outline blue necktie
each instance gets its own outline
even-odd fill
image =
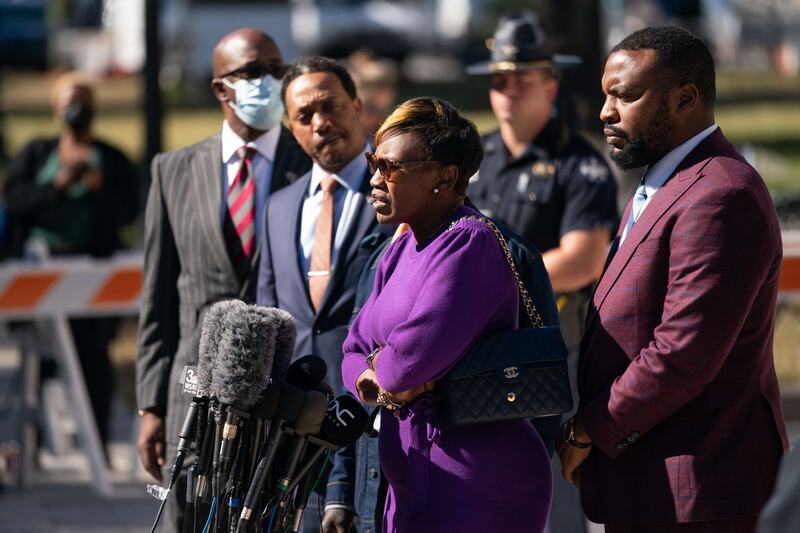
[[[634,224],[637,220],[643,208],[645,202],[648,198],[645,185],[645,176],[643,176],[641,180],[640,184],[635,193],[629,218],[627,223],[627,227],[625,233],[625,239],[627,238],[631,231]]]
[[[644,204],[648,197],[647,195],[644,176],[643,176],[639,186],[636,191],[633,202],[631,214],[632,220],[631,225],[637,221],[642,209]]]

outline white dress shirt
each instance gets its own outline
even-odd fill
[[[331,255],[331,275],[332,275],[338,251],[347,234],[350,227],[355,221],[362,205],[366,200],[365,195],[360,192],[367,172],[367,164],[363,153],[368,151],[372,148],[367,143],[359,154],[337,173],[331,174],[314,163],[308,192],[302,208],[301,221],[298,248],[300,263],[304,273],[308,271],[316,227],[317,220],[321,207],[323,193],[320,186],[321,181],[329,175],[333,175],[339,184],[334,190],[334,226],[335,230]]]
[[[222,160],[223,164],[222,179],[222,193],[221,222],[224,226],[227,207],[227,193],[241,166],[242,162],[238,154],[238,149],[245,145],[256,150],[251,166],[255,183],[256,234],[257,242],[261,242],[264,230],[264,207],[269,194],[277,147],[280,136],[280,125],[272,128],[254,140],[247,143],[236,134],[225,120],[224,120],[221,136]]]
[[[644,177],[644,182],[646,195],[646,199],[639,211],[637,219],[641,217],[653,197],[675,171],[678,166],[699,144],[716,130],[718,126],[713,124],[675,148],[646,170]],[[623,243],[635,222],[630,216],[620,239],[620,245]]]

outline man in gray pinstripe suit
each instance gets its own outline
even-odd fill
[[[221,132],[193,145],[155,157],[145,219],[145,254],[137,365],[137,398],[142,420],[138,444],[140,458],[146,470],[160,482],[174,459],[180,426],[188,406],[178,383],[183,366],[194,363],[195,345],[204,310],[218,300],[240,297],[253,302],[260,252],[252,243],[259,243],[263,232],[263,208],[269,195],[307,172],[312,165],[291,134],[279,124],[281,116],[279,81],[285,70],[279,49],[270,37],[256,29],[239,29],[223,37],[214,50],[212,88],[225,118]],[[179,481],[168,502],[164,522],[168,531],[181,531],[185,484]],[[233,192],[248,191],[238,203],[230,202]],[[247,214],[235,211],[245,205]]]

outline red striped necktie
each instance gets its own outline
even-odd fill
[[[229,186],[226,200],[227,206],[227,211],[225,219],[225,235],[229,253],[235,268],[240,277],[244,277],[248,274],[250,263],[256,244],[255,195],[255,184],[252,174],[252,161],[257,152],[252,147],[242,146],[237,152],[242,163],[233,181]]]

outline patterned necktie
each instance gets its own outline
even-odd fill
[[[255,197],[255,181],[252,177],[252,162],[257,150],[250,147],[243,146],[237,152],[242,163],[233,181],[229,186],[226,201],[228,207],[225,219],[225,236],[230,256],[237,272],[241,278],[246,277],[249,270],[249,264],[255,248],[256,236],[254,201]]]
[[[312,304],[315,311],[319,309],[330,278],[332,241],[333,237],[333,195],[338,182],[333,176],[328,176],[321,181],[320,186],[323,194],[320,211],[317,218],[313,244],[311,251],[310,266],[308,274],[309,290]]]
[[[647,195],[645,183],[645,176],[643,176],[637,189],[634,196],[632,206],[625,233],[625,240],[630,233],[634,224],[638,219],[648,197]]]

